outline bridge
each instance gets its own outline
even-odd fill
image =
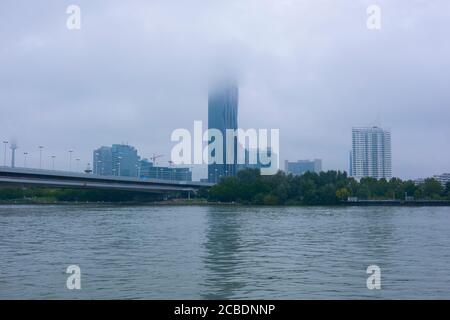
[[[176,192],[185,192],[189,194],[203,187],[212,187],[212,183],[188,181],[180,181],[126,177],[110,176],[103,176],[92,174],[51,170],[23,168],[18,168],[4,167],[0,166],[0,186],[33,187],[70,188],[111,190],[126,191],[143,192],[160,194]]]

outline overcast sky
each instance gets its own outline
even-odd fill
[[[323,158],[323,168],[347,170],[352,126],[380,125],[392,130],[393,176],[416,178],[450,171],[450,0],[367,0],[241,0],[51,1],[1,0],[0,8],[0,139],[17,139],[19,145],[17,165],[23,165],[23,152],[28,152],[28,166],[38,166],[38,145],[45,146],[43,160],[46,167],[51,165],[50,155],[56,155],[56,168],[63,169],[68,167],[68,150],[74,149],[74,158],[81,158],[83,165],[91,161],[93,148],[124,142],[136,146],[142,156],[149,157],[153,153],[164,154],[160,164],[167,164],[172,146],[170,135],[175,128],[193,129],[193,120],[207,121],[207,81],[226,66],[236,70],[240,88],[239,126],[243,128],[280,128],[280,160]],[[382,11],[381,30],[368,30],[366,8],[377,3]],[[81,7],[81,30],[68,30],[66,9],[72,3]],[[0,160],[3,165],[3,145]]]

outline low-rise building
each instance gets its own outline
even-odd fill
[[[438,175],[434,175],[431,177],[439,182],[445,187],[448,182],[449,184],[450,180],[450,173],[445,173]],[[424,183],[425,179],[423,178],[419,178],[414,180],[414,183],[417,185]]]
[[[295,162],[291,162],[287,160],[285,162],[285,172],[288,174],[297,175],[301,175],[309,171],[310,172],[320,173],[322,170],[322,160],[320,159],[317,159],[313,160],[298,160]]]

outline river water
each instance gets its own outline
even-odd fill
[[[27,206],[2,205],[0,209],[0,299],[110,299],[358,299],[362,298],[409,299],[450,298],[450,207],[252,207],[230,206]],[[81,290],[68,290],[66,268],[71,265],[78,265],[81,271]],[[369,275],[365,271],[369,265],[378,265],[381,271],[381,289],[368,290],[366,282]]]

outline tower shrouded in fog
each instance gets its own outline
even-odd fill
[[[235,80],[225,80],[210,87],[208,99],[208,129],[217,129],[222,133],[223,139],[223,159],[222,163],[214,163],[208,165],[208,180],[211,182],[218,182],[221,177],[236,175],[237,169],[236,161],[232,164],[226,164],[227,148],[226,130],[231,129],[236,130],[238,127],[238,107],[239,93],[238,86]],[[234,141],[233,145],[234,151],[234,158],[236,158],[236,151],[237,141]],[[212,142],[211,137],[208,143]]]

